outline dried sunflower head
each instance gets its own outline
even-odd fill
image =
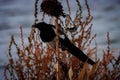
[[[61,16],[65,17],[65,13],[64,15],[63,11],[62,7],[63,8],[60,2],[57,1],[59,0],[43,0],[43,2],[41,4],[41,10],[45,13],[51,16],[53,16],[57,17]]]

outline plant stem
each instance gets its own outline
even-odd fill
[[[56,75],[57,73],[56,77],[57,75],[57,80],[59,80],[59,66],[58,62],[59,54],[58,55],[59,51],[59,47],[58,40],[59,42],[58,38],[58,34],[59,36],[58,31],[58,18],[56,18],[56,55],[57,59],[56,66]]]

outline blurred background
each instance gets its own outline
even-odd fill
[[[7,56],[9,43],[11,35],[14,35],[17,43],[20,44],[20,26],[24,27],[23,28],[24,38],[26,42],[25,43],[28,41],[26,40],[30,32],[31,26],[34,22],[34,0],[0,0],[0,78],[2,78],[1,80],[3,79],[3,75],[1,75],[3,72],[4,66],[7,62],[8,61]],[[111,48],[117,49],[118,50],[117,54],[119,54],[120,44],[120,8],[120,0],[88,0],[91,11],[91,15],[94,16],[93,22],[92,20],[93,26],[92,33],[96,33],[97,35],[96,40],[98,44],[98,48],[102,50],[103,49],[107,47],[106,44],[106,38],[107,32],[110,32],[111,46]],[[77,6],[75,0],[69,0],[70,6],[71,4],[71,9],[72,13],[74,13]],[[84,0],[80,0],[83,7],[83,11],[85,6],[84,4]],[[63,5],[66,4],[65,0],[61,0]],[[67,9],[67,6],[64,6],[64,10],[66,13]],[[41,16],[39,12],[39,21]],[[40,4],[42,0],[39,0],[39,4]]]

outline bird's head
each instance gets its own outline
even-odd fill
[[[40,31],[44,31],[45,30],[44,27],[45,29],[47,25],[48,24],[44,22],[40,22],[32,26],[33,27],[39,29]]]

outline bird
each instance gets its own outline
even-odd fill
[[[84,53],[84,52],[74,45],[67,36],[64,32],[63,28],[59,25],[61,24],[58,24],[58,29],[59,35],[58,36],[59,42],[59,46],[63,51],[66,50],[77,58],[81,61],[83,62],[87,62],[89,64],[93,65],[96,63],[85,54]],[[45,43],[48,43],[55,51],[56,49],[56,37],[55,26],[51,24],[48,24],[44,22],[40,22],[35,24],[31,27],[37,28],[40,32],[40,36],[41,40]]]

